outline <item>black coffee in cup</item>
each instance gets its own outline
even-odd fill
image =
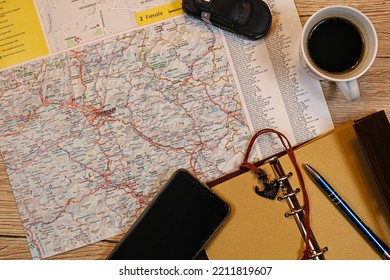
[[[359,64],[364,52],[364,41],[358,28],[350,21],[340,17],[331,17],[323,20],[313,27],[309,35],[308,45],[308,49],[311,59],[319,68],[332,73],[341,74],[353,69]]]

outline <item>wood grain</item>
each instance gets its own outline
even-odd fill
[[[360,100],[352,102],[345,99],[340,91],[335,84],[327,82],[321,82],[326,99],[335,125],[338,126],[350,120],[362,117],[372,112],[384,109],[388,117],[390,114],[390,75],[390,1],[380,0],[362,1],[352,0],[348,1],[324,0],[296,0],[296,6],[300,16],[302,23],[305,23],[309,16],[319,9],[329,5],[345,4],[359,9],[367,15],[374,24],[377,30],[379,42],[379,48],[377,58],[372,67],[359,81],[361,92],[361,96]],[[16,204],[11,189],[2,159],[0,158],[0,259],[31,259],[31,255],[28,248],[25,236],[17,210]],[[119,240],[120,236],[101,241],[79,249],[55,256],[50,259],[105,259],[108,254]]]

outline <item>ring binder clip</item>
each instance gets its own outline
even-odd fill
[[[279,197],[278,201],[286,200],[291,212],[285,213],[285,217],[293,216],[296,223],[300,231],[302,236],[305,240],[308,244],[312,252],[307,256],[308,259],[321,260],[325,260],[324,253],[329,249],[325,246],[322,250],[319,245],[314,236],[313,232],[307,232],[307,228],[305,215],[304,210],[305,206],[301,206],[296,196],[296,194],[300,192],[300,189],[293,190],[288,179],[288,178],[292,176],[286,176],[278,158],[279,157],[274,157],[266,161],[266,163],[269,163],[275,175],[278,179],[280,183],[280,187],[284,196]],[[307,241],[306,240],[307,234],[311,234]]]
[[[259,181],[264,185],[264,190],[260,190],[260,188],[256,186],[255,191],[258,195],[269,198],[274,199],[281,188],[283,196],[278,197],[278,201],[286,200],[291,212],[285,213],[285,217],[293,217],[304,240],[305,240],[306,246],[302,259],[324,260],[325,258],[324,253],[329,249],[325,247],[321,250],[310,227],[309,205],[309,201],[302,176],[291,145],[286,136],[276,130],[266,128],[255,133],[250,141],[242,163],[239,167],[251,170],[257,174]],[[294,191],[290,184],[289,179],[292,175],[292,173],[285,174],[280,162],[276,156],[269,159],[265,163],[269,163],[275,175],[276,179],[269,182],[267,176],[263,170],[248,162],[250,152],[254,143],[259,136],[266,133],[271,133],[276,134],[281,142],[294,166],[303,194],[303,198],[305,205],[301,206],[296,196],[301,190],[297,187]]]

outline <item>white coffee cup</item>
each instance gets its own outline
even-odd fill
[[[338,6],[328,6],[318,11],[311,16],[304,25],[300,43],[300,57],[301,63],[307,72],[313,77],[320,80],[326,80],[335,82],[348,100],[357,100],[360,96],[360,92],[357,79],[365,73],[370,67],[374,61],[377,53],[378,45],[377,35],[374,27],[370,20],[363,13],[356,9],[348,6],[336,5]],[[319,33],[319,29],[316,30],[321,24],[330,19],[336,19],[339,21],[345,21],[349,23],[360,33],[362,44],[363,44],[359,60],[350,68],[339,72],[331,70],[332,68],[325,69],[324,65],[319,66],[312,57],[315,52],[313,49],[313,43],[311,43],[311,52],[309,49],[309,40],[315,40],[310,36],[314,36],[315,32]],[[332,54],[338,52],[333,49],[334,43],[330,47],[325,49],[331,57],[322,61],[330,62],[335,61]],[[336,27],[332,30],[338,30]],[[340,43],[340,46],[345,45]],[[332,40],[335,41],[334,37]]]

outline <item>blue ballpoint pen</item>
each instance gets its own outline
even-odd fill
[[[378,238],[372,231],[369,227],[366,226],[363,222],[353,211],[342,199],[330,185],[326,181],[320,174],[307,164],[305,166],[309,174],[318,186],[326,193],[329,198],[335,205],[348,219],[358,230],[381,256],[390,261],[390,250],[383,241]]]

